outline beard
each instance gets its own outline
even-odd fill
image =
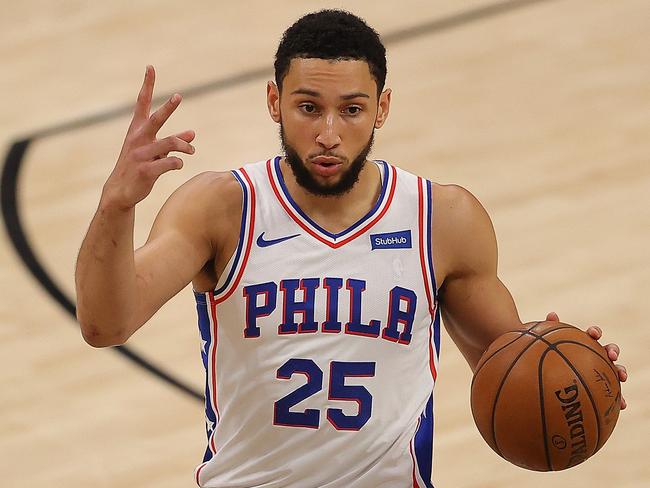
[[[366,159],[372,148],[374,140],[374,129],[367,143],[357,156],[353,160],[348,169],[344,171],[339,180],[335,183],[329,185],[320,183],[307,169],[307,163],[302,160],[295,149],[286,140],[282,123],[280,125],[280,137],[286,160],[290,167],[296,179],[296,182],[304,189],[313,195],[322,197],[339,196],[349,192],[358,181],[360,173],[364,166]],[[324,150],[322,153],[312,155],[308,158],[314,158],[320,156],[333,156],[342,160],[343,164],[348,163],[349,159]]]

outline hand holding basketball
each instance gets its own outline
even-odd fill
[[[190,143],[195,137],[194,131],[189,130],[157,140],[157,133],[180,104],[182,96],[175,94],[157,111],[150,115],[155,78],[154,66],[147,66],[144,81],[138,96],[132,120],[128,130],[116,165],[104,186],[102,200],[115,207],[126,210],[133,207],[150,193],[156,180],[164,173],[182,167],[184,162],[178,157],[167,155],[173,151],[192,154],[196,151]]]
[[[622,372],[614,366],[609,355],[612,348],[604,349],[591,334],[600,336],[597,330],[586,333],[549,315],[550,321],[528,324],[524,329],[510,331],[497,338],[488,348],[480,359],[472,381],[471,394],[472,414],[482,436],[494,451],[516,465],[537,471],[563,470],[581,463],[597,452],[609,438],[616,424],[622,403],[619,378]]]
[[[605,349],[609,358],[613,362],[619,359],[620,352],[620,348],[616,343],[611,343],[604,346]],[[594,339],[598,341],[602,336],[602,330],[597,326],[589,326],[585,332]],[[621,365],[615,364],[618,374],[619,382],[627,382],[628,374],[625,366]],[[554,311],[547,314],[546,320],[549,321],[559,322],[559,316]],[[621,405],[620,409],[624,410],[627,406],[626,402],[623,396],[621,396]]]

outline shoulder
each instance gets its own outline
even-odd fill
[[[491,263],[496,263],[496,238],[491,220],[487,212],[479,200],[469,190],[457,185],[447,185],[433,184],[433,207],[432,234],[435,240],[434,248],[438,247],[438,259],[441,263],[446,275],[469,270],[487,265],[491,268]]]
[[[477,198],[468,190],[460,185],[450,184],[445,185],[436,183],[432,183],[434,202],[438,207],[442,206],[446,209],[457,212],[471,212],[481,205]]]
[[[227,199],[241,197],[241,189],[240,185],[234,176],[230,171],[219,172],[213,171],[206,171],[196,175],[179,187],[175,192],[202,199],[208,199],[216,195],[221,199],[225,198]]]
[[[197,174],[182,185],[171,195],[166,205],[171,204],[186,213],[195,214],[199,216],[206,213],[213,215],[223,212],[227,213],[237,207],[241,206],[242,195],[241,186],[231,172],[221,172],[210,171]]]
[[[242,199],[242,192],[241,187],[231,172],[217,172],[211,171],[197,174],[179,187],[172,193],[160,210],[157,220],[162,224],[169,224],[188,234],[200,234],[212,241],[215,234],[228,229],[234,221],[237,225],[241,215]]]
[[[444,185],[432,183],[433,206],[435,218],[441,224],[447,226],[446,230],[453,233],[483,226],[489,223],[491,227],[490,219],[485,209],[481,203],[471,192],[459,185]]]

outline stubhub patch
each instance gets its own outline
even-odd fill
[[[403,249],[412,247],[411,231],[408,230],[394,232],[377,234],[370,234],[371,248],[372,250],[379,249]]]

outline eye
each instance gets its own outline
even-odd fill
[[[316,113],[316,107],[314,104],[310,103],[303,103],[299,105],[299,108],[304,112],[308,114],[312,114]]]
[[[354,116],[359,114],[362,110],[362,108],[358,106],[349,106],[344,109],[344,112],[348,115]]]

